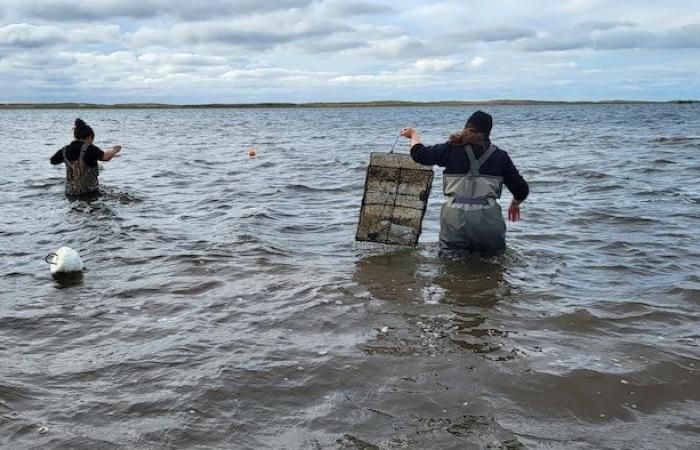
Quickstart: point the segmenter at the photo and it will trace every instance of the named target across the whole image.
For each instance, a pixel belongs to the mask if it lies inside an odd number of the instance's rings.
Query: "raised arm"
[[[103,156],[99,159],[102,161],[109,161],[117,154],[121,151],[121,145],[116,145],[111,148],[103,152]]]
[[[405,128],[401,130],[401,135],[410,139],[411,141],[411,148],[410,153],[413,160],[419,164],[428,165],[437,165],[445,167],[449,151],[449,144],[441,144],[430,146],[423,146],[419,133],[414,128]]]
[[[409,138],[410,140],[411,147],[419,143],[421,143],[421,139],[419,133],[414,129],[409,127],[407,128],[403,128],[400,133],[400,135]]]
[[[52,165],[56,165],[64,162],[64,157],[63,153],[64,149],[63,148],[59,150],[50,158],[50,162]]]

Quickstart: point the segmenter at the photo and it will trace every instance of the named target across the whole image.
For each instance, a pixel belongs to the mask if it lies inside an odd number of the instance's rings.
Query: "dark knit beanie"
[[[475,128],[480,132],[489,135],[493,124],[491,115],[490,115],[479,110],[473,113],[469,118],[465,126],[465,128],[471,124]]]

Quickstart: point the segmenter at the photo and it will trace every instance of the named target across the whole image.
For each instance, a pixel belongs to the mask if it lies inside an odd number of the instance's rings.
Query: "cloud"
[[[407,34],[402,36],[390,37],[367,37],[367,47],[352,51],[350,54],[359,58],[369,58],[385,62],[388,60],[403,60],[433,58],[437,58],[449,53],[452,49],[444,46],[432,41],[420,39]]]
[[[536,34],[532,31],[520,28],[504,27],[495,27],[484,29],[452,33],[451,35],[452,39],[469,42],[488,42],[509,41],[513,41],[534,36]]]
[[[460,66],[460,62],[454,59],[444,58],[435,58],[433,59],[422,59],[415,62],[412,66],[413,69],[419,72],[427,73],[430,72],[441,72],[450,71],[455,69]]]
[[[158,2],[150,0],[133,1],[103,0],[82,1],[78,0],[50,0],[41,2],[17,2],[16,10],[25,17],[59,22],[66,21],[100,20],[115,17],[149,18],[158,13]]]
[[[662,36],[659,43],[659,48],[679,49],[683,48],[692,49],[700,48],[700,24],[694,24],[670,31]]]
[[[200,55],[191,53],[158,53],[148,52],[137,57],[138,63],[156,66],[163,65],[192,66],[222,66],[228,64],[229,60],[225,57]]]
[[[487,62],[486,58],[480,56],[476,56],[470,61],[469,65],[473,68],[477,68],[482,66]]]
[[[294,70],[277,67],[252,67],[248,68],[239,68],[228,71],[220,75],[220,80],[231,81],[235,81],[239,83],[283,83],[288,85],[293,84],[303,84],[311,82],[322,82],[331,78],[337,75],[332,73],[303,70]]]
[[[70,86],[79,86],[85,90],[98,90],[102,89],[131,91],[154,85],[166,85],[187,80],[192,83],[218,76],[222,72],[229,69],[226,64],[209,58],[201,59],[196,55],[180,54],[173,55],[148,53],[140,56],[132,51],[117,51],[109,53],[83,52],[45,52],[40,56],[29,54],[14,55],[0,62],[0,68],[4,71],[10,68],[15,75],[32,74],[30,86],[40,85],[48,89],[51,80],[59,76],[70,81]]]
[[[561,31],[539,35],[517,43],[517,49],[532,52],[555,51],[562,51],[582,49],[605,50],[640,49],[691,49],[700,48],[700,23],[666,31],[653,32],[636,29],[619,28],[618,26],[593,28],[590,32],[582,34],[577,32]]]
[[[233,45],[251,48],[270,48],[276,45],[311,38],[324,38],[342,32],[352,30],[347,26],[294,14],[293,16],[264,16],[242,19],[178,24],[170,28],[154,28],[146,26],[140,28],[129,36],[133,46],[140,47],[150,45],[158,45],[168,47],[214,43]]]
[[[329,13],[335,16],[341,17],[365,15],[379,15],[383,14],[394,13],[395,10],[387,6],[374,4],[363,1],[336,1],[326,4],[326,8]]]
[[[24,49],[39,48],[54,45],[59,42],[66,40],[66,37],[59,28],[51,26],[36,26],[24,23],[20,24],[10,24],[0,28],[0,47],[11,47]]]
[[[27,53],[20,53],[6,56],[0,60],[0,68],[5,71],[10,71],[22,73],[32,73],[32,78],[38,75],[43,78],[50,74],[54,74],[62,71],[59,69],[67,69],[74,65],[77,61],[72,55],[61,52],[56,53],[50,52],[42,52],[41,54]]]
[[[572,35],[564,33],[555,34],[551,33],[540,33],[538,36],[525,40],[517,44],[515,48],[523,51],[532,52],[557,51],[564,51],[584,48],[591,44],[588,36]]]
[[[425,44],[423,41],[407,35],[391,39],[374,41],[369,44],[370,49],[366,54],[374,54],[374,56],[383,57],[397,57],[403,55],[415,55],[417,50],[421,49]]]
[[[114,42],[120,38],[121,32],[119,25],[92,25],[80,28],[66,30],[53,25],[33,25],[23,23],[0,26],[0,47],[7,49],[29,50],[56,46],[69,43],[85,45],[99,44],[107,42]]]
[[[637,25],[633,22],[627,21],[593,21],[589,22],[583,22],[576,25],[575,29],[583,32],[612,30],[612,29],[628,27],[634,27]]]
[[[272,1],[246,0],[201,0],[197,1],[185,0],[49,0],[44,2],[22,1],[17,1],[15,7],[18,12],[26,17],[60,22],[67,21],[104,20],[115,18],[122,18],[145,19],[166,16],[188,21],[237,16],[244,14],[262,13],[293,8],[302,8],[312,4],[314,0],[278,0]]]
[[[314,39],[308,39],[306,40],[297,42],[295,45],[300,52],[308,54],[337,53],[352,50],[368,49],[368,45],[366,41],[349,39],[326,39],[322,40]]]
[[[385,71],[375,74],[343,75],[333,78],[328,81],[332,84],[343,85],[379,85],[396,87],[401,86],[414,86],[422,83],[427,77],[418,74],[404,73]]]

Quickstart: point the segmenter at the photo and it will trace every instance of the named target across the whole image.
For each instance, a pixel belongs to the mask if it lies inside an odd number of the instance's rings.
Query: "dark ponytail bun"
[[[82,140],[86,139],[89,137],[94,137],[94,132],[91,127],[86,124],[81,118],[76,118],[74,126],[74,135],[75,139]]]

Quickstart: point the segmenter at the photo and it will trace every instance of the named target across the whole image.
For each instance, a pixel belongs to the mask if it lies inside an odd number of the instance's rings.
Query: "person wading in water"
[[[66,163],[66,173],[65,194],[70,197],[94,197],[98,192],[98,161],[108,161],[121,151],[121,146],[117,145],[104,152],[93,144],[95,135],[93,129],[78,117],[75,121],[74,132],[74,141],[57,151],[50,159],[51,164],[56,165],[62,163]]]
[[[529,187],[506,152],[491,144],[489,135],[492,127],[492,117],[480,110],[470,116],[463,130],[450,136],[448,143],[429,146],[423,145],[417,131],[412,128],[402,128],[401,135],[411,140],[411,156],[418,164],[443,166],[443,191],[446,199],[441,211],[440,246],[442,251],[465,253],[475,253],[485,256],[492,256],[504,253],[506,227],[498,201],[504,183],[514,197],[507,213],[512,222],[520,219],[520,205],[529,195]]]

